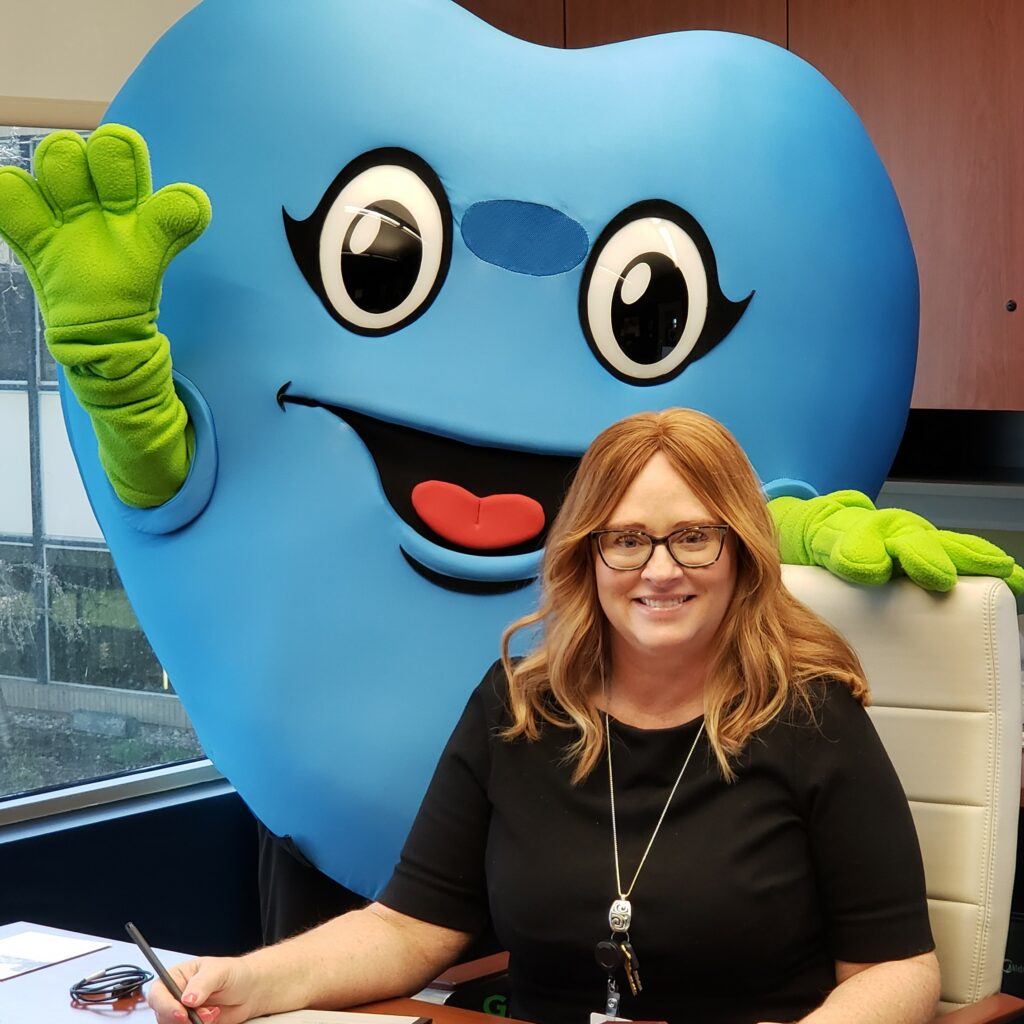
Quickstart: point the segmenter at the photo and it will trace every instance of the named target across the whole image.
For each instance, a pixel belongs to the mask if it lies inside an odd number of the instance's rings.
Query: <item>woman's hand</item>
[[[345,914],[307,932],[236,958],[200,957],[177,965],[169,970],[182,992],[183,1006],[157,981],[148,998],[160,1024],[187,1024],[184,1007],[196,1010],[204,1024],[239,1024],[252,1018],[302,1008],[334,1009],[415,993],[459,958],[472,935],[415,919],[376,903]]]
[[[262,1013],[255,1002],[256,977],[244,958],[198,957],[168,969],[182,991],[184,1007],[195,1009],[205,1024],[238,1024]],[[185,1009],[168,991],[161,981],[156,981],[149,992],[148,1001],[160,1024],[184,1024],[188,1020]]]

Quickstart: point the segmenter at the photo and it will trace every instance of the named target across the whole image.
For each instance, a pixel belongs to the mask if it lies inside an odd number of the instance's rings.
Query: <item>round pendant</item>
[[[631,924],[632,911],[630,901],[625,899],[616,899],[611,904],[608,915],[609,926],[613,932],[629,932]]]

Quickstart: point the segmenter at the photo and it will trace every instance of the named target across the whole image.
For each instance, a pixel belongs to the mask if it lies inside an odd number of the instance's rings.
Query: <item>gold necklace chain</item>
[[[704,730],[704,720],[701,724],[670,792],[628,889],[623,891],[621,882],[619,853],[617,839],[617,829],[609,718],[608,711],[604,711],[605,727],[613,844],[614,861],[617,889],[620,900],[626,901],[631,894],[662,824],[674,796]]]

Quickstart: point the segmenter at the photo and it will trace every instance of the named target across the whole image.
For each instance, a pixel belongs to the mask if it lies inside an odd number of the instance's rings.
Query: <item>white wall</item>
[[[106,106],[157,38],[180,17],[197,4],[198,0],[0,0],[0,125],[91,128],[98,124]]]

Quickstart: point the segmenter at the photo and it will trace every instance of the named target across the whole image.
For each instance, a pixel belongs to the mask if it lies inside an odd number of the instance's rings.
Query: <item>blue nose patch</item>
[[[467,209],[462,219],[462,234],[467,247],[480,259],[515,273],[537,276],[549,276],[567,272],[583,261],[589,248],[589,239],[583,227],[570,217],[548,206],[513,200],[493,200],[475,203]]]

